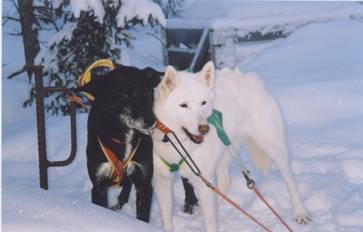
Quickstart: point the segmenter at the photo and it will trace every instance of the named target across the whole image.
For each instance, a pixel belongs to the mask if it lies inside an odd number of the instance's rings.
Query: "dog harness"
[[[158,156],[162,162],[163,163],[164,163],[170,172],[175,172],[179,170],[184,161],[182,158],[178,163],[171,163],[167,161],[163,158],[160,156]],[[172,131],[159,120],[157,118],[156,124],[156,128],[158,128],[163,134],[167,134],[171,132]]]
[[[108,161],[111,167],[111,171],[109,177],[113,184],[117,185],[121,184],[125,176],[125,169],[134,156],[139,146],[140,142],[140,137],[136,145],[127,158],[121,161],[117,158],[116,154],[109,148],[102,143],[99,137],[98,136],[98,141],[103,153]],[[112,139],[115,143],[120,143],[120,141],[118,140]]]
[[[167,166],[168,170],[173,173],[174,172],[180,171],[179,170],[181,166],[184,162],[184,160],[182,159],[177,163],[170,163],[160,156],[159,157],[163,163]]]
[[[213,109],[212,113],[207,119],[208,123],[212,124],[215,128],[217,132],[217,134],[223,144],[227,146],[231,145],[231,142],[229,138],[224,129],[223,124],[223,116],[221,112],[215,109]]]
[[[227,146],[231,144],[231,142],[223,127],[223,116],[221,112],[215,109],[213,109],[212,113],[207,119],[208,123],[213,125],[216,128],[217,134],[223,144]],[[163,164],[164,163],[170,172],[175,172],[179,170],[184,161],[182,158],[178,163],[170,163],[160,156],[159,157]],[[156,128],[158,128],[162,133],[167,134],[172,131],[159,120],[157,120],[156,124]]]

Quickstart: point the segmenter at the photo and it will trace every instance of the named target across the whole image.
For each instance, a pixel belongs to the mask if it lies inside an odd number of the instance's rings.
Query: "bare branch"
[[[51,24],[56,31],[59,32],[60,30],[58,26],[53,18],[41,15],[39,15],[35,14],[35,18],[36,17],[38,21],[41,21]]]
[[[16,33],[8,33],[9,35],[14,36],[22,36],[23,35],[22,32],[18,32]]]
[[[10,79],[18,75],[19,75],[24,72],[28,70],[27,69],[26,66],[23,66],[23,68],[9,75],[7,78]]]
[[[12,2],[14,6],[17,10],[19,13],[19,8],[15,0],[11,0],[11,2]]]
[[[3,19],[6,19],[14,21],[20,22],[20,19],[15,17],[9,16],[4,16]]]

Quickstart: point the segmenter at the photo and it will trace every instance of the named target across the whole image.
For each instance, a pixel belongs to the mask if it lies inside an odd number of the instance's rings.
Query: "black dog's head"
[[[127,66],[119,66],[118,68],[103,76],[93,76],[90,82],[76,90],[89,93],[95,97],[92,107],[96,107],[101,113],[104,119],[104,120],[113,119],[117,119],[128,127],[138,130],[145,133],[154,127],[156,121],[156,117],[153,111],[154,101],[154,89],[159,83],[163,74],[149,67],[141,70],[135,67]]]

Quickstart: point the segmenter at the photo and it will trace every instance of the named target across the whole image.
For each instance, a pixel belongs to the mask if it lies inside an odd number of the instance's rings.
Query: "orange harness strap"
[[[127,158],[121,161],[119,160],[114,152],[103,144],[99,138],[98,137],[98,141],[103,152],[111,167],[110,180],[115,184],[120,184],[124,178],[125,174],[125,168],[132,159],[134,156],[139,146],[140,142],[140,137],[135,147]]]
[[[156,121],[156,128],[158,128],[162,133],[167,134],[171,132],[171,130],[166,126],[158,119]]]

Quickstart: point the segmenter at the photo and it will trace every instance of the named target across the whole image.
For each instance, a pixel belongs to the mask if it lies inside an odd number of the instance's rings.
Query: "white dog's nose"
[[[208,133],[209,131],[209,125],[207,124],[202,124],[200,125],[199,125],[198,129],[201,134],[204,135]]]

